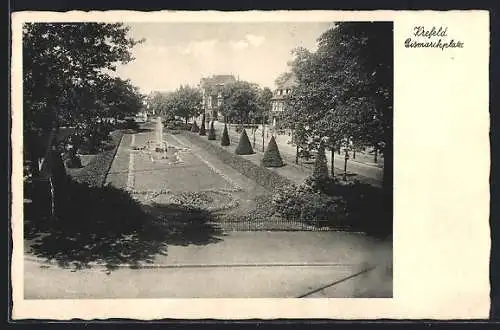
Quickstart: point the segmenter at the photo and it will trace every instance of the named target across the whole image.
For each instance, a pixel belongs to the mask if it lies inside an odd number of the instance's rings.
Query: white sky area
[[[117,73],[120,77],[131,80],[133,84],[139,87],[142,93],[175,90],[181,84],[197,85],[202,77],[218,74],[232,74],[237,78],[274,89],[274,82],[278,75],[288,70],[287,62],[292,59],[291,50],[301,46],[315,51],[318,37],[334,24],[325,22],[315,23],[299,23],[266,22],[262,23],[140,23],[126,24],[131,28],[129,35],[135,39],[146,38],[145,42],[132,48],[135,60],[125,65],[120,65],[117,69]]]

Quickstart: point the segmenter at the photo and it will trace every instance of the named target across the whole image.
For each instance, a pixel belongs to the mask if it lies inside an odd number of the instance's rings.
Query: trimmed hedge
[[[116,131],[112,133],[111,132],[111,136],[113,147],[100,153],[86,166],[82,170],[79,174],[74,177],[75,181],[89,185],[87,186],[100,187],[104,185],[107,174],[108,173],[119,146],[122,138],[124,134],[122,131]]]
[[[274,191],[283,186],[287,186],[293,184],[293,182],[273,171],[261,166],[259,166],[251,161],[235,154],[219,145],[200,138],[198,135],[187,133],[184,135],[197,143],[202,144],[206,150],[213,154],[218,156],[222,161],[235,169],[247,177],[255,181],[260,185],[270,191]]]

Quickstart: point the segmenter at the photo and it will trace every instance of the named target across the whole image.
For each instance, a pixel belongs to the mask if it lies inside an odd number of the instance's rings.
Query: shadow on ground
[[[136,267],[153,262],[156,255],[166,255],[168,245],[205,245],[221,241],[222,231],[213,225],[213,215],[205,210],[169,204],[165,205],[156,204],[149,206],[142,205],[131,197],[127,192],[109,186],[97,188],[74,182],[70,182],[66,191],[64,207],[60,209],[59,217],[54,219],[38,219],[28,216],[25,220],[25,239],[27,243],[27,252],[39,257],[57,262],[59,266],[77,269],[90,268],[92,263],[104,264],[109,272],[121,264],[127,264]]]

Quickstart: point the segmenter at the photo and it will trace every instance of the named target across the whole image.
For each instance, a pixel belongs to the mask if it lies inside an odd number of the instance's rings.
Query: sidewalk
[[[269,169],[285,176],[296,183],[300,183],[313,172],[313,163],[306,163],[302,160],[299,160],[299,164],[295,164],[295,146],[287,143],[290,138],[289,136],[279,136],[275,137],[282,157],[286,164],[286,166],[279,168],[269,168]],[[353,177],[362,182],[368,183],[381,188],[383,171],[381,168],[370,166],[361,163],[349,161],[347,168],[348,177]],[[262,157],[262,136],[256,133],[255,146],[254,150],[257,154],[244,156],[247,159],[259,165]],[[342,176],[344,172],[344,157],[335,157],[335,176]],[[240,134],[232,128],[228,130],[231,142],[230,148],[234,149],[238,142]],[[215,122],[214,126],[216,127],[218,136],[222,135],[223,124]],[[326,153],[329,170],[331,166],[331,155],[329,151]],[[249,129],[247,131],[250,141],[253,145],[253,135]],[[266,148],[269,139],[265,138]]]
[[[355,162],[374,167],[383,168],[384,163],[384,159],[383,155],[379,155],[378,158],[377,163],[375,163],[373,154],[368,150],[356,152],[356,158],[354,159],[351,151],[349,162]],[[277,144],[281,146],[290,147],[289,152],[295,154],[295,149],[294,145],[287,143],[291,140],[292,136],[287,134],[276,134],[275,137]],[[259,127],[256,131],[256,136],[258,140],[262,141],[262,125],[259,125]],[[267,140],[271,138],[270,130],[266,124],[265,133],[265,139]],[[215,127],[222,129],[224,124],[220,122],[215,122]],[[336,153],[336,157],[337,157],[343,161],[345,155]],[[233,124],[230,130],[234,132],[236,125]],[[247,129],[247,134],[251,135],[252,131],[251,129]]]

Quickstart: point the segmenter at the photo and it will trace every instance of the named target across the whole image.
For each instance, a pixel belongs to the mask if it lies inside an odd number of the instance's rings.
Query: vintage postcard
[[[489,15],[487,11],[312,11],[189,12],[76,11],[70,12],[19,12],[12,14],[12,228],[14,245],[12,255],[13,319],[26,319],[226,319],[324,318],[335,319],[453,319],[488,318],[489,308]]]

